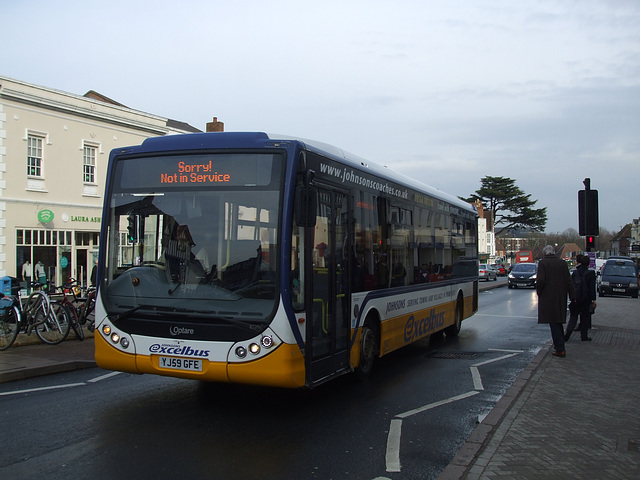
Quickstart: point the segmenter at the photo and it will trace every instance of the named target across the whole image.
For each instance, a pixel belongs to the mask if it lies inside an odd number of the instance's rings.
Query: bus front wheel
[[[358,379],[363,380],[371,373],[376,358],[378,353],[378,343],[376,330],[368,321],[362,328],[361,332],[360,349],[360,359],[358,367],[355,370]]]

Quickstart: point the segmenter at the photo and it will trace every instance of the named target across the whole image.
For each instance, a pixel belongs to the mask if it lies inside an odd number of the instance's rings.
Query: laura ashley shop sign
[[[100,223],[101,221],[101,217],[96,217],[76,216],[70,216],[70,221],[80,222],[93,223]]]
[[[64,212],[61,216],[62,221],[67,222],[71,221],[71,222],[94,223],[101,223],[101,216],[92,216],[92,217],[80,215],[69,215]],[[43,210],[38,213],[38,219],[43,223],[47,223],[53,220],[54,214],[49,210]],[[50,212],[44,215],[49,220],[43,220],[43,212]]]

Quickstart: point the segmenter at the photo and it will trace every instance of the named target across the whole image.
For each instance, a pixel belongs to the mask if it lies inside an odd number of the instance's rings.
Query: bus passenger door
[[[312,273],[312,291],[313,303],[311,310],[312,328],[307,330],[307,344],[311,346],[311,358],[310,381],[315,383],[349,367],[348,344],[350,324],[349,317],[350,292],[349,285],[348,261],[349,245],[348,230],[349,202],[347,192],[318,188],[318,202],[316,222],[313,232],[311,253]]]

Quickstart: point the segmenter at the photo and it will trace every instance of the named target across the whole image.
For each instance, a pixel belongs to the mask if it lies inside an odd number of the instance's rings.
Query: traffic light
[[[132,215],[128,215],[128,235],[127,235],[129,243],[135,243],[135,242],[137,238],[137,227],[136,216]]]
[[[595,251],[595,236],[591,235],[587,235],[585,241],[586,239],[586,246],[585,250],[588,252],[593,251]]]
[[[598,196],[598,191],[588,189],[578,191],[579,223],[579,235],[599,235]]]

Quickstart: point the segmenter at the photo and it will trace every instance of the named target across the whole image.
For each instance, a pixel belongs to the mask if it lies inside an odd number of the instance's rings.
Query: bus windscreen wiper
[[[221,320],[228,323],[239,326],[246,329],[253,331],[259,332],[264,329],[260,326],[243,320],[239,320],[235,318],[227,316],[220,315],[220,312],[210,311],[192,310],[191,313],[214,315],[216,320]]]
[[[144,305],[138,305],[118,314],[113,317],[109,316],[107,317],[114,323],[115,323],[122,319],[127,317],[138,310],[146,306]]]

